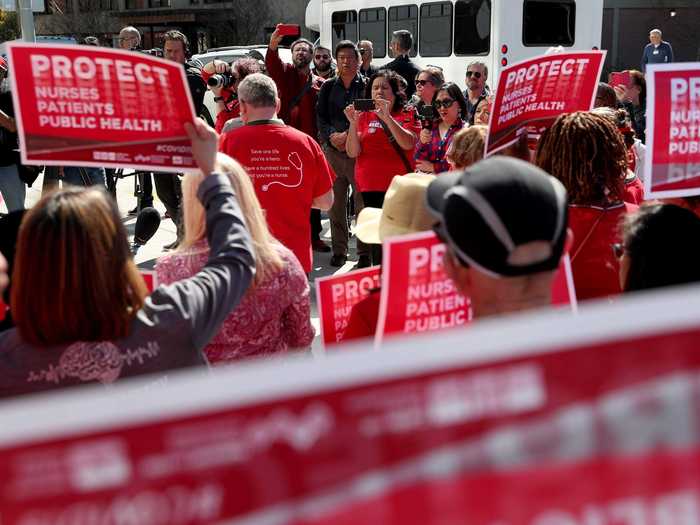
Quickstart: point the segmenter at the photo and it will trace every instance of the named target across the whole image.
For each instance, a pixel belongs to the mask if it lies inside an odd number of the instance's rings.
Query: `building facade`
[[[143,35],[142,48],[162,47],[161,37],[164,32],[171,29],[178,29],[187,35],[191,43],[191,53],[201,52],[209,48],[230,45],[261,44],[266,42],[276,23],[297,23],[303,27],[306,4],[305,0],[93,0],[48,0],[46,13],[35,15],[36,34],[41,35],[70,35],[79,39],[89,35],[98,36],[103,44],[116,44],[116,36],[121,28],[129,25],[137,27]]]

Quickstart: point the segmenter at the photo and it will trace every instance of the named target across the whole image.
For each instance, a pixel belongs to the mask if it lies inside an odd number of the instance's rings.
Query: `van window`
[[[408,56],[416,56],[418,45],[418,9],[416,5],[405,5],[403,6],[397,6],[389,8],[388,34],[390,39],[393,32],[402,29],[410,31],[413,36],[413,46]]]
[[[488,55],[490,51],[491,29],[491,0],[458,0],[455,4],[454,55]]]
[[[575,0],[525,0],[523,11],[523,45],[528,46],[552,46],[556,45],[573,46],[575,41],[575,23],[576,7]]]
[[[353,42],[357,42],[357,12],[353,10],[347,11],[339,11],[332,14],[332,45],[331,54],[332,52],[334,55],[336,44],[342,40],[349,40]]]
[[[359,13],[359,40],[370,40],[373,44],[373,55],[377,58],[382,58],[386,56],[386,45],[387,41],[386,28],[386,8],[376,8],[374,9],[362,9]]]
[[[452,25],[452,2],[441,2],[437,3],[422,4],[420,10],[420,43],[419,48],[421,57],[441,57],[450,56],[452,51],[451,47]]]

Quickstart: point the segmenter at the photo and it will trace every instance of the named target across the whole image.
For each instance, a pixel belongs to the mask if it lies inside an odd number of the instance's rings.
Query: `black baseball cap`
[[[565,246],[568,217],[567,191],[560,182],[536,166],[518,159],[502,156],[497,156],[479,162],[464,170],[439,175],[428,187],[427,196],[428,209],[439,221],[436,230],[464,265],[472,266],[493,277],[515,277],[557,269]]]

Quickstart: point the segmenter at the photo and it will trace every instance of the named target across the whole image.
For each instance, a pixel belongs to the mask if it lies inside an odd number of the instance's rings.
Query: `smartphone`
[[[296,24],[278,24],[276,28],[280,36],[292,36],[297,37],[301,35],[300,25]]]
[[[613,88],[619,85],[624,86],[622,87],[628,88],[631,84],[631,79],[629,71],[625,71],[621,72],[612,72],[610,75],[610,84]]]
[[[376,108],[374,99],[356,99],[353,103],[354,109],[357,111],[371,111]]]

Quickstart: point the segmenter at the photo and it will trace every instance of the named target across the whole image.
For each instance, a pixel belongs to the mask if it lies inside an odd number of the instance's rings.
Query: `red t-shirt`
[[[613,253],[612,244],[621,242],[619,225],[625,214],[635,212],[639,206],[627,203],[621,203],[605,209],[599,207],[569,205],[569,224],[574,236],[571,254],[572,269],[577,298],[581,300],[604,297],[621,293],[619,278],[619,262]]]
[[[219,149],[241,163],[253,182],[257,196],[265,213],[268,225],[273,235],[296,255],[305,271],[310,273],[312,258],[309,213],[314,199],[328,192],[332,187],[334,175],[320,147],[313,138],[279,121],[267,121],[259,124],[250,124],[229,132],[222,136]]]
[[[379,117],[374,112],[362,112],[359,117],[358,128],[358,134],[361,145],[361,151],[355,162],[355,180],[360,192],[370,191],[386,192],[394,176],[407,174],[407,168],[392,145],[382,127]],[[400,110],[391,114],[395,120],[404,128],[418,134],[420,130],[420,125],[413,111]],[[405,157],[411,165],[411,172],[414,168],[413,149],[404,151]]]
[[[342,342],[372,337],[375,336],[378,321],[380,297],[380,289],[375,289],[370,291],[369,295],[352,307],[347,327],[343,335]]]
[[[624,185],[623,201],[629,203],[639,205],[644,201],[644,186],[641,180],[631,172],[632,177],[626,179]]]

